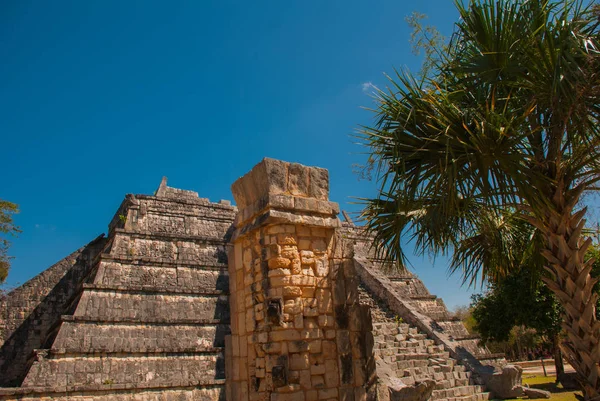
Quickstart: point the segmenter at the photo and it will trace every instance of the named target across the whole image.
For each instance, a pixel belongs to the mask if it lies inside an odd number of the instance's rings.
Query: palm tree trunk
[[[560,343],[559,334],[555,334],[552,339],[553,356],[555,364],[555,372],[558,383],[560,377],[564,374],[564,366],[561,349],[560,348]]]
[[[565,357],[578,373],[578,378],[581,383],[585,399],[600,401],[600,324],[595,317],[595,308],[598,295],[592,290],[596,280],[590,276],[593,260],[584,261],[585,252],[591,243],[591,239],[583,240],[581,232],[585,224],[584,215],[587,210],[583,209],[573,213],[574,207],[578,199],[570,199],[568,203],[560,186],[552,200],[553,206],[548,208],[544,221],[538,220],[536,226],[542,230],[548,240],[543,254],[548,263],[545,267],[551,274],[552,278],[544,278],[545,283],[557,297],[564,308],[565,313],[563,327],[568,336],[563,348]]]

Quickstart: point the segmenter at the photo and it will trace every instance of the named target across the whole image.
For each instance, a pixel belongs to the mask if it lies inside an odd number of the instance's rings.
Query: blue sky
[[[430,0],[426,2],[382,1],[270,1],[245,2],[217,1],[74,1],[36,2],[24,0],[4,0],[0,5],[0,123],[4,177],[0,198],[19,203],[21,211],[16,220],[24,232],[12,243],[13,266],[7,284],[13,286],[30,278],[106,230],[109,221],[126,193],[153,193],[164,174],[171,186],[195,190],[212,200],[231,199],[230,184],[266,156],[330,169],[331,198],[348,211],[359,210],[350,197],[374,196],[375,184],[358,180],[351,166],[365,161],[364,151],[351,136],[359,125],[372,123],[372,114],[360,107],[371,107],[370,85],[386,86],[385,74],[396,68],[418,69],[421,61],[410,52],[409,29],[403,18],[415,11],[429,15],[429,22],[448,35],[458,14],[449,0]],[[469,293],[458,285],[458,278],[447,279],[445,261],[412,258],[416,271],[433,293],[442,296],[449,307],[469,303]]]

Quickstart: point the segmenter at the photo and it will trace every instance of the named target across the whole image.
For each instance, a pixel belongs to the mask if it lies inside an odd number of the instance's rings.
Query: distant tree
[[[453,317],[460,320],[464,325],[470,334],[478,334],[475,328],[476,322],[472,314],[472,308],[468,306],[458,306],[453,312]]]
[[[511,274],[496,283],[491,284],[490,289],[484,294],[473,295],[471,305],[473,317],[476,322],[475,328],[481,336],[483,341],[506,342],[510,340],[515,327],[535,329],[537,334],[551,341],[557,374],[564,372],[561,352],[559,345],[559,337],[562,330],[562,308],[556,298],[537,276],[537,272],[526,269],[522,269]]]
[[[18,207],[16,204],[0,199],[0,284],[2,284],[7,278],[10,267],[10,260],[13,258],[8,255],[8,251],[10,244],[8,237],[13,237],[22,231],[14,224],[13,215],[19,212]]]
[[[555,361],[557,374],[564,372],[560,347],[560,336],[563,328],[562,324],[563,308],[558,300],[544,284],[541,278],[544,272],[538,262],[526,254],[526,248],[523,244],[519,247],[512,243],[512,257],[516,257],[521,264],[520,269],[513,269],[506,275],[491,282],[488,291],[483,294],[477,294],[472,297],[471,310],[476,323],[474,328],[481,336],[484,342],[509,342],[515,327],[534,329],[538,334],[551,342]],[[597,246],[593,246],[588,249],[586,259],[595,261],[593,265],[592,277],[600,277],[600,250]],[[533,227],[521,226],[520,231],[526,233],[525,238],[533,236],[534,231]],[[596,317],[600,319],[600,298],[596,310]],[[600,293],[600,286],[598,283],[594,289],[596,293]]]

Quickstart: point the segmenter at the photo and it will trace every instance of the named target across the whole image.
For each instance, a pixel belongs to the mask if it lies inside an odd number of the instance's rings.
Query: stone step
[[[417,347],[427,347],[435,345],[435,341],[427,338],[414,338],[410,337],[408,338],[404,335],[400,334],[394,335],[384,335],[386,336],[378,335],[374,337],[374,338],[378,345],[381,345],[381,348],[386,348],[399,347],[403,348],[410,347],[412,348]]]
[[[160,319],[164,321],[186,319],[212,319],[225,320],[229,319],[229,307],[228,296],[216,294],[212,295],[182,294],[136,293],[90,289],[84,289],[73,316],[85,316],[92,319],[103,320],[109,320],[126,318],[142,322]]]
[[[228,290],[217,290],[214,288],[202,289],[204,288],[183,288],[173,289],[159,283],[155,284],[140,285],[132,284],[123,285],[99,284],[93,283],[95,284],[83,284],[82,288],[85,290],[90,290],[98,292],[112,292],[149,295],[159,294],[178,295],[200,295],[209,296],[230,295]]]
[[[462,378],[464,379],[458,379],[452,378],[450,379],[446,378],[436,382],[436,389],[450,389],[463,386],[467,386],[471,385],[470,379]]]
[[[435,341],[429,338],[423,334],[416,335],[404,334],[397,334],[395,335],[378,335],[378,337],[383,337],[387,342],[392,341],[398,343],[412,342],[410,343],[418,342],[426,346],[435,345]]]
[[[403,367],[424,366],[436,366],[440,368],[439,371],[443,371],[442,368],[444,366],[448,366],[451,368],[453,368],[454,361],[448,358],[439,357],[419,358],[410,358],[402,354],[398,355],[383,356],[378,354],[375,355],[379,357],[388,363],[393,364],[391,365],[397,364],[398,367],[403,366]]]
[[[187,317],[165,319],[161,317],[149,317],[142,321],[137,318],[123,317],[111,317],[99,319],[95,317],[85,316],[63,315],[61,317],[61,322],[82,322],[102,324],[126,324],[149,325],[190,325],[199,326],[222,325],[229,325],[230,323],[229,319],[207,319],[185,318]]]
[[[441,399],[445,399],[453,397],[461,397],[466,396],[473,395],[478,392],[476,386],[459,386],[461,387],[456,387],[440,390],[433,390],[431,398],[433,400]]]
[[[406,369],[417,367],[419,367],[423,369],[427,367],[427,371],[431,374],[438,373],[449,373],[453,372],[453,368],[452,363],[454,362],[447,361],[446,364],[433,364],[430,360],[426,366],[423,362],[415,363],[415,361],[411,360],[396,361],[383,359],[385,362],[394,367],[398,370],[402,372]]]
[[[53,350],[62,350],[66,352],[83,352],[94,350],[101,352],[169,352],[188,350],[198,351],[208,349],[224,347],[224,336],[230,333],[229,325],[223,324],[161,324],[135,323],[95,323],[74,321],[63,323],[52,347]]]
[[[165,401],[165,396],[178,400],[219,400],[224,399],[225,385],[225,379],[205,380],[196,382],[191,386],[187,383],[183,385],[150,385],[142,383],[136,386],[129,384],[112,384],[108,382],[100,384],[53,387],[24,387],[0,388],[0,400],[42,400],[65,401],[129,401],[133,400],[156,401]]]
[[[476,394],[477,396],[477,400],[475,401],[486,401],[490,400],[490,393],[488,392],[485,392]]]
[[[478,335],[469,335],[471,334],[461,337],[456,337],[452,339],[455,341],[469,341],[473,340],[477,341],[481,340],[481,337]]]
[[[461,385],[450,388],[438,389],[437,387],[432,394],[432,400],[443,399],[454,397],[460,397],[478,394],[484,392],[483,386],[475,385]]]
[[[435,295],[411,295],[410,298],[412,300],[436,300],[438,297]]]
[[[437,345],[434,340],[430,338],[417,328],[402,322],[397,318],[396,322],[384,321],[373,323],[373,332],[375,339],[374,351],[376,356],[382,359],[407,386],[426,379],[436,380],[435,396],[431,398],[437,400],[468,401],[487,401],[489,394],[482,393],[483,389],[479,386],[471,386],[471,373],[450,356],[444,345]],[[441,300],[412,284],[412,280],[399,280],[392,283],[397,291],[409,299],[416,309],[425,315],[441,322],[440,330],[444,329],[444,333],[449,335],[460,334],[464,336],[462,330],[466,330],[462,324],[449,318],[449,314]],[[390,315],[383,306],[376,302],[370,302],[367,298],[366,302],[374,308],[379,308],[379,313],[373,313],[384,319],[390,319]],[[365,298],[369,296],[367,289]]]
[[[446,372],[430,373],[427,365],[421,365],[417,363],[422,361],[420,361],[416,361],[414,366],[396,370],[396,373],[398,373],[399,377],[406,377],[410,376],[417,377],[423,376],[430,377],[436,376],[435,380],[443,381],[444,380],[453,380],[457,382],[466,382],[463,384],[468,384],[471,376],[471,372],[458,372],[454,371],[450,372]]]
[[[376,343],[374,347],[374,350],[381,353],[385,355],[400,354],[421,354],[438,355],[446,352],[443,346],[427,345],[402,344]]]
[[[131,238],[146,238],[156,239],[156,238],[169,240],[170,242],[174,242],[178,240],[189,241],[193,241],[198,243],[215,244],[220,244],[227,245],[228,243],[223,237],[217,236],[212,236],[200,234],[173,233],[165,232],[159,232],[152,230],[135,230],[131,229],[115,228],[114,233],[121,236]]]
[[[22,385],[23,387],[42,386],[99,385],[103,384],[134,385],[158,386],[167,385],[180,386],[220,379],[224,379],[224,361],[223,354],[196,354],[192,353],[178,354],[169,353],[161,355],[150,355],[138,354],[128,355],[122,354],[118,355],[68,356],[48,359],[40,358],[33,364]]]
[[[407,275],[398,275],[394,276],[388,276],[388,279],[393,282],[404,281],[409,280],[413,280],[417,279],[416,277]]]
[[[449,353],[398,353],[394,354],[396,361],[401,361],[422,360],[428,360],[432,364],[436,363],[444,362],[449,358]]]
[[[487,393],[478,393],[470,395],[458,397],[440,398],[436,400],[451,401],[488,401],[490,398],[490,393],[485,392]],[[431,400],[435,400],[432,397]]]
[[[394,336],[400,333],[408,332],[409,325],[393,322],[391,323],[373,323],[373,332],[374,336],[383,335],[381,336],[390,335]]]
[[[229,277],[226,269],[204,269],[196,267],[182,266],[173,266],[138,264],[133,264],[110,261],[101,261],[94,279],[95,285],[120,288],[124,287],[134,289],[147,289],[157,291],[164,290],[179,293],[191,292],[202,293],[218,291],[225,293],[229,292]]]
[[[194,263],[198,265],[211,265],[217,263],[226,263],[227,259],[226,248],[226,244],[221,240],[193,237],[187,237],[168,235],[161,235],[136,233],[116,232],[110,251],[111,256],[128,257],[140,259],[149,258],[175,262],[185,262]]]
[[[204,270],[211,271],[209,270],[217,271],[222,270],[227,271],[228,267],[227,263],[224,262],[220,263],[215,260],[208,262],[210,263],[201,264],[197,261],[189,260],[177,260],[170,258],[161,258],[145,256],[146,257],[141,257],[130,255],[115,255],[108,253],[103,253],[100,257],[101,261],[109,263],[112,262],[126,264],[135,266],[136,265],[151,267],[159,267],[172,268],[185,267],[193,269]]]
[[[385,356],[398,355],[429,355],[429,357],[438,358],[449,358],[449,353],[445,351],[439,347],[435,346],[425,347],[404,347],[392,346],[390,347],[378,348],[374,348],[374,351],[380,354]],[[417,359],[422,359],[426,357],[417,357]],[[448,356],[443,356],[447,354]]]
[[[448,319],[449,315],[449,314],[445,309],[443,310],[424,310],[420,309],[420,312],[427,316],[436,322],[439,321],[444,321]]]
[[[426,334],[410,334],[407,336],[407,340],[418,340],[416,341],[427,340],[431,341],[433,340],[429,340]]]
[[[401,379],[402,382],[408,385],[412,385],[416,382],[427,380],[435,380],[434,375],[421,372],[413,371],[404,375],[406,372],[399,371],[395,371],[397,377]],[[452,378],[452,379],[437,380],[435,389],[447,389],[455,387],[466,386],[470,385],[469,379],[456,379]]]
[[[78,351],[63,349],[52,348],[50,349],[34,350],[35,355],[40,355],[49,360],[65,358],[77,358],[75,357],[90,358],[112,356],[125,358],[139,356],[161,356],[194,355],[217,355],[224,354],[224,347],[192,347],[168,350],[156,348],[149,348],[136,351],[104,350],[95,349],[88,351]]]
[[[478,360],[483,361],[487,361],[497,359],[501,359],[505,358],[505,354],[503,353],[498,353],[480,354],[474,353],[474,355]]]

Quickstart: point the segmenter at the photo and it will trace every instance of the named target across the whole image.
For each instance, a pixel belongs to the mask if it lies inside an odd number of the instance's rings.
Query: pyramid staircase
[[[435,323],[436,330],[443,332],[449,335],[455,346],[463,348],[472,354],[480,361],[493,360],[503,358],[503,354],[493,354],[486,348],[480,345],[481,338],[476,335],[471,335],[461,321],[452,317],[448,311],[442,299],[430,293],[420,279],[408,271],[399,274],[388,275],[388,278],[393,288],[409,302],[412,304],[416,311],[432,319]],[[385,262],[371,257],[371,262],[379,266],[380,269],[386,269]]]
[[[227,235],[235,214],[235,208],[225,202],[217,204],[198,198],[197,193],[169,188],[164,181],[155,196],[127,196],[109,226],[108,245],[98,257],[79,294],[48,339],[49,348],[36,351],[36,358],[19,389],[21,393],[53,391],[52,399],[97,399],[126,400],[132,399],[159,400],[167,394],[174,399],[224,399],[225,390],[224,336],[229,333],[229,307],[226,251]]]
[[[436,345],[434,341],[430,339],[416,328],[404,323],[388,322],[388,323],[374,323],[375,344],[375,355],[394,368],[394,372],[405,384],[409,385],[428,379],[436,380],[435,388],[432,394],[431,400],[468,401],[480,401],[489,399],[489,393],[485,393],[482,386],[470,384],[471,372],[467,371],[464,366],[457,365],[455,360],[451,358],[442,345]]]
[[[360,302],[370,306],[373,322],[374,350],[375,358],[389,367],[404,384],[411,385],[429,379],[434,380],[436,384],[430,400],[468,401],[485,401],[489,399],[489,393],[484,392],[483,386],[475,385],[471,382],[471,373],[450,356],[443,345],[439,345],[415,327],[405,323],[386,306],[385,302],[375,298],[363,284],[360,288]]]
[[[370,306],[373,323],[374,351],[376,360],[390,370],[407,386],[429,379],[436,382],[431,398],[432,400],[469,401],[489,400],[490,396],[483,387],[475,382],[472,372],[473,367],[486,361],[493,363],[503,356],[491,354],[485,347],[480,346],[478,337],[470,335],[460,320],[453,319],[441,299],[429,293],[422,281],[408,271],[393,274],[386,261],[376,258],[367,239],[360,229],[347,222],[343,227],[345,239],[354,243],[354,264],[361,281],[360,290],[360,302]]]

